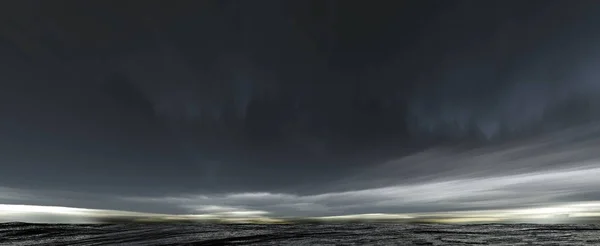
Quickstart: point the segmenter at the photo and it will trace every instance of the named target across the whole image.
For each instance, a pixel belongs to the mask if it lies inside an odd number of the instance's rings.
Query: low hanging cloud
[[[15,201],[22,201],[29,200],[36,197],[31,194],[22,190],[18,189],[11,188],[5,187],[0,187],[0,202]]]
[[[383,187],[378,188],[300,196],[292,194],[276,193],[244,193],[213,195],[183,195],[153,198],[125,198],[130,201],[156,203],[183,208],[193,214],[212,214],[288,216],[320,216],[371,213],[407,213],[467,210],[496,209],[546,205],[552,205],[566,201],[575,196],[588,199],[600,199],[600,194],[595,189],[600,183],[597,178],[600,173],[600,169],[593,163],[582,164],[580,167],[493,177],[485,177]]]
[[[121,194],[97,194],[62,191],[15,189],[7,187],[0,188],[0,203],[13,205],[34,204],[44,206],[60,206],[170,214],[205,215],[240,218],[327,216],[379,213],[423,213],[515,209],[529,207],[549,207],[600,200],[600,195],[598,191],[600,171],[597,135],[600,131],[600,124],[590,124],[584,127],[573,128],[520,142],[505,145],[462,150],[454,148],[429,150],[372,167],[368,172],[318,185],[319,188],[302,194],[284,190],[277,192],[266,190],[262,192],[210,193],[203,194],[181,193],[161,195],[133,196]],[[422,166],[421,175],[407,174],[409,162],[414,167]],[[443,165],[451,168],[440,169]]]
[[[573,128],[508,145],[459,150],[450,148],[426,151],[370,168],[370,171],[320,185],[322,189],[304,194],[280,192],[276,193],[269,192],[208,194],[178,194],[159,197],[125,197],[124,200],[170,206],[192,213],[250,214],[276,216],[320,216],[369,213],[395,213],[495,209],[535,206],[548,206],[561,203],[600,200],[600,194],[596,189],[600,183],[597,178],[600,174],[600,156],[596,150],[598,142],[594,136],[600,132],[599,124],[589,124],[583,127]]]

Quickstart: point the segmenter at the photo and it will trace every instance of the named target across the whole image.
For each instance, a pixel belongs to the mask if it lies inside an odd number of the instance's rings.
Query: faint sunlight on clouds
[[[269,214],[275,216],[321,216],[337,214],[382,213],[406,213],[486,209],[497,209],[559,204],[564,202],[561,198],[587,192],[593,192],[600,184],[600,168],[591,164],[575,168],[558,169],[521,174],[482,178],[460,179],[448,181],[392,186],[379,188],[301,196],[291,194],[257,193],[246,193],[208,196],[204,195],[199,196],[189,195],[159,198],[126,198],[141,202],[156,202],[174,205],[187,209],[193,213],[226,213]]]

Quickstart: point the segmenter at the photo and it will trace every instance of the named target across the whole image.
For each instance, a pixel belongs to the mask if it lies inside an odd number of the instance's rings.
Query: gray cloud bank
[[[84,206],[89,208],[184,214],[219,214],[225,216],[267,216],[271,217],[302,216],[324,216],[371,213],[410,213],[482,210],[533,207],[546,207],[569,203],[574,203],[599,200],[600,194],[597,190],[600,172],[600,156],[596,150],[597,141],[594,135],[598,134],[599,124],[590,124],[584,127],[575,128],[505,146],[485,147],[460,151],[454,148],[430,150],[380,165],[370,172],[333,181],[307,194],[265,191],[261,192],[215,193],[177,193],[160,196],[117,196],[109,194],[103,196],[77,193],[40,191],[32,192],[25,190],[3,188],[0,194],[0,203],[15,204],[39,204],[59,206]],[[429,173],[422,173],[421,179],[408,179],[416,175],[402,174],[403,162],[409,162],[415,167],[422,166]],[[445,172],[439,172],[439,167],[452,166]]]
[[[594,123],[499,146],[463,149],[451,147],[430,150],[373,167],[368,171],[323,185],[318,185],[321,191],[329,191],[321,194],[315,190],[312,194],[276,193],[247,193],[204,195],[199,194],[173,195],[165,197],[139,198],[134,200],[156,203],[163,203],[185,208],[192,212],[197,212],[212,208],[230,211],[262,211],[281,216],[290,215],[331,215],[365,213],[379,213],[428,212],[450,210],[500,209],[510,207],[547,206],[567,202],[593,201],[600,198],[596,188],[600,181],[596,178],[600,173],[600,155],[596,150],[600,125]]]

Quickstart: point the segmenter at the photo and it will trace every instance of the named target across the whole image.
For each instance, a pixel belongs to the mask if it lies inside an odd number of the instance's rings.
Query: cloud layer
[[[174,195],[165,197],[127,198],[140,202],[156,203],[183,208],[192,213],[202,213],[207,211],[261,213],[278,216],[318,216],[348,214],[424,212],[467,210],[496,209],[536,206],[549,206],[566,202],[594,201],[600,198],[596,188],[600,183],[596,177],[600,175],[599,156],[595,150],[598,142],[594,136],[598,131],[598,125],[592,124],[583,127],[570,129],[519,143],[509,145],[459,151],[451,148],[445,151],[432,150],[380,165],[367,172],[319,186],[323,190],[331,190],[322,194],[315,190],[310,194],[260,192],[256,193],[195,194]],[[412,171],[402,162],[409,162],[416,167],[422,167],[421,173]],[[445,166],[450,168],[440,169]]]

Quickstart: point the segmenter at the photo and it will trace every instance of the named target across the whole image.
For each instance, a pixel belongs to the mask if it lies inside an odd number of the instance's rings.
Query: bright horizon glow
[[[531,222],[564,222],[568,223],[568,219],[579,218],[600,217],[600,201],[596,202],[574,203],[567,203],[555,206],[512,209],[486,210],[460,211],[454,211],[427,213],[417,213],[395,214],[385,213],[353,214],[334,216],[300,217],[288,218],[284,217],[278,218],[271,218],[267,216],[258,216],[241,212],[224,215],[219,213],[193,214],[173,214],[141,213],[126,211],[107,210],[50,206],[4,204],[0,204],[0,222],[61,223],[93,223],[99,218],[106,218],[123,216],[140,219],[153,219],[176,220],[180,219],[189,220],[223,219],[223,221],[236,222],[245,222],[250,221],[259,222],[283,222],[289,219],[313,219],[331,222],[349,220],[395,220],[399,222],[414,220],[442,223],[485,223],[508,222],[519,220]],[[56,216],[57,220],[46,222],[38,220],[39,216]],[[564,214],[569,218],[564,221],[559,221]],[[73,216],[76,220],[68,219]],[[64,221],[59,219],[64,216]]]
[[[149,217],[154,218],[189,219],[257,220],[299,218],[307,218],[323,220],[353,220],[357,219],[372,220],[424,220],[447,223],[492,222],[523,220],[531,221],[570,220],[574,218],[595,217],[594,213],[600,213],[600,201],[573,202],[558,202],[561,196],[574,194],[597,187],[600,183],[596,177],[600,176],[600,168],[594,166],[592,162],[586,162],[574,167],[484,178],[479,177],[403,185],[398,185],[378,188],[326,193],[303,196],[281,193],[258,192],[252,193],[232,193],[212,195],[185,195],[161,197],[121,197],[124,201],[145,204],[169,205],[189,211],[178,214],[164,213],[146,213],[130,211],[80,208],[60,206],[47,206],[16,204],[0,204],[0,221],[44,222],[42,216],[50,216],[53,222],[62,218],[78,219],[75,221],[92,222],[97,218],[123,216],[139,218]],[[395,207],[426,206],[435,205],[440,203],[446,204],[450,209],[437,210],[442,212],[421,212],[417,211],[403,213],[383,212]],[[381,212],[352,212],[354,207],[359,209],[361,205]],[[335,215],[317,215],[319,211],[332,212],[331,204],[337,204]],[[480,204],[483,209],[466,209]],[[298,211],[309,211],[304,215],[298,215]],[[514,209],[501,209],[509,206]]]

